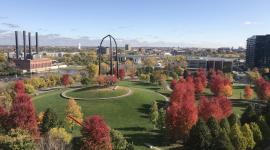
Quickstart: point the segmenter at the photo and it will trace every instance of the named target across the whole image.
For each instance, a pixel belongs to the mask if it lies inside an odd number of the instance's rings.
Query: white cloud
[[[251,21],[246,21],[242,24],[247,25],[254,25],[263,24],[261,22]]]

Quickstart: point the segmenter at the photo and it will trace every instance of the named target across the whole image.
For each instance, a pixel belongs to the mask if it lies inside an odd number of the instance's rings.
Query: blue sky
[[[9,32],[16,30],[38,31],[44,40],[43,45],[49,44],[46,40],[56,41],[55,45],[67,44],[79,42],[89,45],[95,46],[95,42],[107,34],[111,34],[124,43],[128,42],[135,46],[183,46],[216,47],[227,46],[232,47],[245,46],[246,38],[256,34],[270,34],[270,0],[2,0],[0,6],[0,44],[5,44],[14,43],[11,37],[3,39],[11,35]]]

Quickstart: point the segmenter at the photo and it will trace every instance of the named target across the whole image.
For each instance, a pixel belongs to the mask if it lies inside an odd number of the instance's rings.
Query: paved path
[[[126,87],[124,88],[128,88],[128,92],[126,94],[118,96],[113,97],[99,98],[76,98],[68,96],[67,97],[66,93],[76,90],[81,89],[83,88],[79,88],[71,89],[67,90],[61,93],[61,96],[67,99],[83,100],[98,100],[96,99],[101,100],[106,100],[113,99],[122,98],[128,96],[130,96],[133,92],[130,88]]]

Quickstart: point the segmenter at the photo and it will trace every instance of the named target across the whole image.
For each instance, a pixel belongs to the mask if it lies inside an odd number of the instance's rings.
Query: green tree
[[[235,148],[235,150],[245,150],[247,147],[247,143],[246,139],[243,135],[240,129],[240,128],[239,124],[235,123],[236,124],[232,125],[231,129],[230,136],[231,141]]]
[[[58,118],[55,112],[50,108],[49,108],[45,111],[42,122],[40,126],[40,130],[42,133],[46,133],[47,132],[52,128],[57,127],[59,124]]]
[[[253,134],[254,141],[257,143],[260,143],[258,142],[262,141],[263,138],[262,135],[261,131],[259,127],[255,122],[251,122],[250,124],[250,128]]]
[[[206,150],[210,149],[211,144],[212,140],[212,138],[211,133],[204,120],[200,118],[196,124],[196,125],[193,126],[190,132],[189,138],[188,139],[185,145],[187,149],[194,150]]]
[[[83,77],[81,80],[81,84],[85,86],[89,86],[91,84],[91,80],[87,77]]]
[[[242,127],[241,129],[244,137],[246,138],[247,146],[248,149],[252,149],[254,148],[256,144],[253,137],[253,133],[248,124],[246,122]]]
[[[235,124],[239,124],[240,126],[240,122],[239,119],[235,113],[232,113],[228,118],[229,123],[231,127]]]
[[[150,111],[150,120],[154,125],[154,127],[156,127],[158,118],[159,117],[158,106],[156,101],[153,101]]]
[[[264,139],[270,138],[270,129],[266,122],[264,117],[262,116],[260,116],[256,123],[257,123],[262,133]]]
[[[230,132],[230,125],[227,118],[225,118],[221,120],[220,123],[220,128],[224,130],[229,134]]]
[[[265,110],[265,115],[264,113],[266,121],[269,126],[270,126],[270,102],[268,102]]]
[[[111,141],[112,145],[112,149],[115,150],[125,150],[128,144],[128,143],[121,132],[113,129],[111,129],[110,132]]]
[[[225,130],[221,130],[219,135],[215,138],[214,137],[213,143],[211,147],[211,150],[233,150],[235,149],[231,142],[231,141],[226,131]]]
[[[210,117],[207,122],[208,127],[210,130],[212,137],[215,138],[219,135],[220,131],[220,127],[217,121],[214,117]]]
[[[257,119],[257,114],[254,107],[255,106],[249,105],[246,109],[242,115],[240,120],[241,122],[241,124],[249,123],[251,122],[255,122]]]

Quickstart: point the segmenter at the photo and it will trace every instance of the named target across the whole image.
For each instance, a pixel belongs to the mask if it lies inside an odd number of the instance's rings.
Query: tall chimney
[[[28,32],[28,36],[29,46],[29,55],[30,59],[32,59],[32,55],[31,44],[31,32]]]
[[[18,39],[18,31],[15,31],[15,37],[16,51],[16,59],[20,58],[19,57],[19,52]]]
[[[23,42],[24,56],[24,60],[28,59],[26,57],[26,31],[23,31]]]
[[[35,33],[36,41],[36,54],[38,54],[38,32]]]

